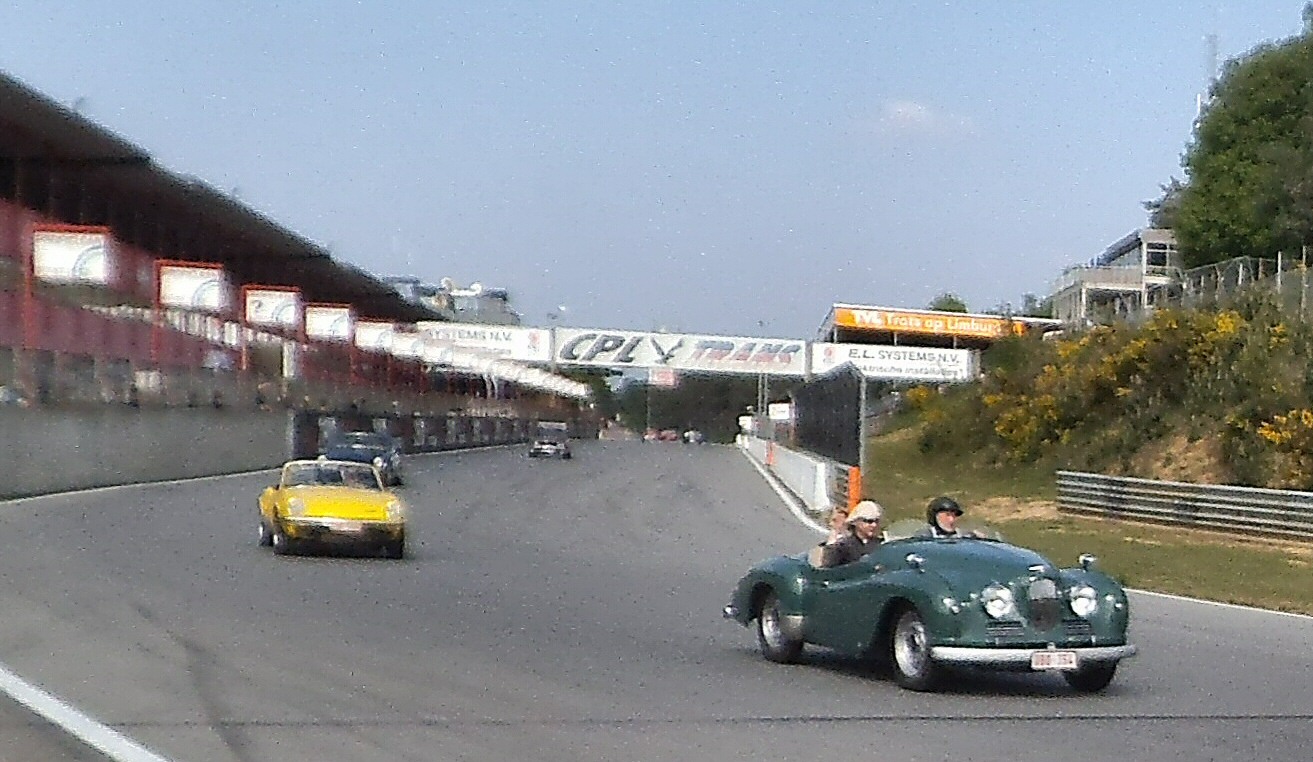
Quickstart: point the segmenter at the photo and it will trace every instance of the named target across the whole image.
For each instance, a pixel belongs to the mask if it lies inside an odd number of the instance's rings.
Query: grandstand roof
[[[156,164],[147,152],[0,71],[0,198],[7,197],[65,223],[108,226],[117,239],[137,245],[161,258],[221,264],[236,284],[248,283],[299,287],[306,302],[351,303],[362,317],[408,322],[443,319],[436,312],[406,300],[387,284],[356,267],[333,260],[328,251],[197,179],[173,174]]]

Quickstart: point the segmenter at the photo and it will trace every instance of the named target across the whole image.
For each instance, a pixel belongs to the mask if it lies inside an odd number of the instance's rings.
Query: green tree
[[[1303,209],[1313,197],[1313,132],[1309,121],[1313,116],[1313,33],[1307,25],[1303,34],[1282,42],[1260,46],[1245,56],[1228,62],[1195,129],[1195,134],[1183,161],[1189,180],[1182,188],[1164,187],[1164,196],[1157,208],[1171,216],[1171,201],[1180,199],[1172,220],[1187,268],[1240,256],[1273,257],[1279,251],[1313,239],[1313,216]],[[1311,8],[1305,7],[1306,19],[1313,19]]]
[[[1142,205],[1149,214],[1149,226],[1155,228],[1166,228],[1171,229],[1177,227],[1177,221],[1180,209],[1182,197],[1187,186],[1180,178],[1173,177],[1166,183],[1160,185],[1161,195],[1156,199],[1143,202]]]
[[[968,311],[966,303],[956,294],[951,292],[943,292],[929,302],[928,308],[932,310],[951,312],[965,313]]]

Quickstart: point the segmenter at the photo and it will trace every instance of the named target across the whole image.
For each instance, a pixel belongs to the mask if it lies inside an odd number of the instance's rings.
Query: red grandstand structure
[[[370,320],[403,331],[418,321],[442,320],[439,314],[405,299],[389,286],[196,179],[177,176],[157,165],[146,152],[0,73],[0,384],[37,404],[68,399],[128,400],[182,396],[193,402],[198,393],[249,398],[262,404],[296,395],[298,404],[332,406],[376,395],[394,407],[421,407],[437,393],[458,397],[536,395],[511,383],[487,384],[479,373],[436,369],[415,353],[358,345],[354,326]],[[245,299],[253,292],[296,294],[293,319],[252,319]],[[323,329],[323,316],[348,322],[347,331]],[[317,324],[307,324],[307,313],[313,309]]]

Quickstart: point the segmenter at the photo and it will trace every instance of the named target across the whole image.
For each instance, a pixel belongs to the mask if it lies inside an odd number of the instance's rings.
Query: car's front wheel
[[[768,660],[779,663],[792,663],[797,661],[803,649],[803,641],[789,636],[784,632],[778,596],[773,592],[769,592],[763,602],[757,617],[758,642],[763,655]]]
[[[278,555],[289,555],[293,550],[293,544],[291,538],[280,528],[275,526],[272,532],[271,543],[274,553]]]
[[[384,551],[386,557],[390,559],[400,559],[404,558],[405,550],[405,540],[403,536],[393,540],[389,541],[385,544]]]
[[[1062,673],[1064,677],[1070,686],[1077,691],[1084,693],[1092,693],[1101,691],[1108,686],[1114,677],[1118,664],[1114,662],[1089,664],[1076,670]]]
[[[262,547],[269,547],[273,542],[273,534],[262,517],[259,522],[258,537],[258,545]]]
[[[899,685],[910,690],[923,691],[934,690],[942,669],[931,660],[929,640],[924,622],[916,608],[908,608],[899,615],[896,621],[892,637],[890,658],[895,680]]]

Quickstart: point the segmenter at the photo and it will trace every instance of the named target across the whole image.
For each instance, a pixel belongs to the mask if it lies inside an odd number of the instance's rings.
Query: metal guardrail
[[[1313,540],[1313,492],[1294,491],[1161,481],[1078,472],[1058,471],[1057,476],[1058,507],[1060,511],[1261,535]]]

